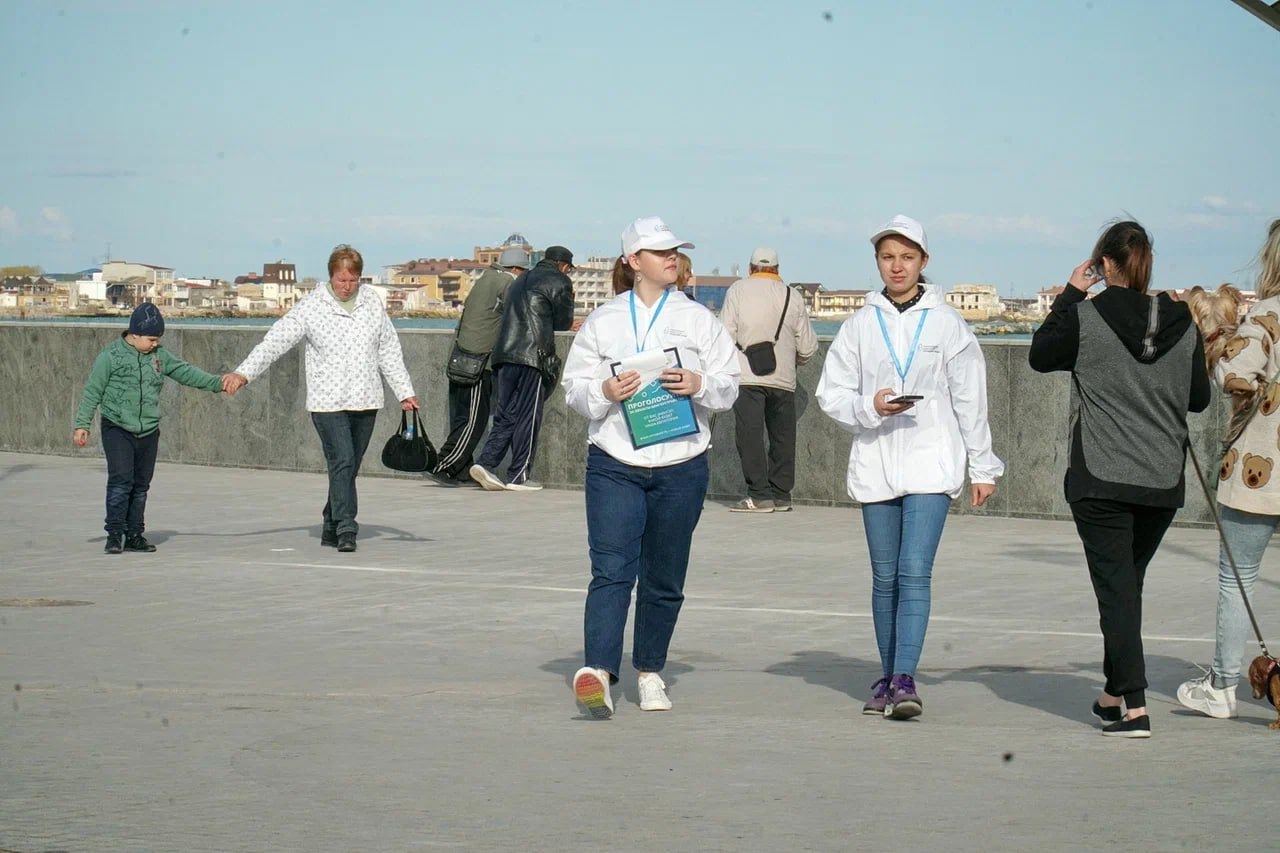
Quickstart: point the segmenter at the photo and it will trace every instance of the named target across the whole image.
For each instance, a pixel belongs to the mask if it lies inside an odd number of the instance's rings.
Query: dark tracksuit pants
[[[473,385],[462,385],[449,381],[450,432],[440,449],[435,474],[452,479],[464,477],[473,463],[473,455],[483,436],[489,419],[493,389],[493,371],[485,369],[479,382]]]
[[[1109,695],[1122,697],[1129,708],[1145,707],[1146,674],[1141,629],[1143,588],[1146,569],[1176,513],[1174,508],[1155,507],[1097,498],[1084,498],[1069,504],[1083,545],[1098,605],[1104,645],[1103,669],[1106,680],[1105,690]]]
[[[101,443],[107,463],[108,475],[106,494],[106,515],[104,527],[109,534],[140,535],[145,531],[145,511],[150,485],[154,472],[158,448],[159,429],[140,437],[104,417],[101,420]]]
[[[734,404],[736,444],[749,496],[756,500],[790,500],[795,478],[796,420],[795,392],[778,388],[743,385]],[[765,446],[766,433],[768,437],[768,450]]]
[[[539,430],[541,426],[545,397],[541,373],[537,368],[507,363],[496,367],[496,382],[498,390],[498,407],[495,413],[493,427],[477,463],[490,471],[496,471],[509,449],[511,458],[504,481],[508,483],[522,483],[530,478]]]

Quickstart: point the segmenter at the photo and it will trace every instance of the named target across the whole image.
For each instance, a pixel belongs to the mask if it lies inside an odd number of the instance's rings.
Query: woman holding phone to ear
[[[1145,704],[1146,673],[1141,632],[1142,594],[1146,570],[1184,497],[1184,463],[1188,434],[1187,413],[1205,410],[1211,398],[1202,342],[1187,304],[1171,299],[1167,293],[1148,294],[1154,256],[1150,238],[1139,222],[1121,221],[1106,227],[1088,260],[1078,265],[1031,342],[1029,364],[1037,372],[1070,371],[1072,376],[1069,452],[1064,489],[1084,550],[1097,601],[1104,644],[1104,688],[1091,707],[1106,737],[1150,738],[1151,730]],[[1102,280],[1106,287],[1089,300],[1088,291]]]
[[[845,321],[829,350],[815,397],[823,410],[854,436],[848,464],[847,493],[860,503],[872,568],[872,613],[882,670],[862,713],[907,720],[922,713],[922,703],[914,681],[930,613],[932,568],[950,503],[963,492],[967,465],[972,506],[981,506],[995,493],[995,481],[1005,468],[993,451],[987,413],[985,361],[978,342],[962,317],[922,275],[929,259],[924,227],[915,220],[899,214],[870,236],[884,289],[868,297],[866,307]]]

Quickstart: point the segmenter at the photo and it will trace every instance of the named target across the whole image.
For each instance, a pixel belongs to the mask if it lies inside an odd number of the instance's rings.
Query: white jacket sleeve
[[[303,339],[306,334],[306,324],[303,313],[307,310],[305,302],[300,304],[272,325],[264,337],[259,343],[233,372],[244,376],[247,380],[252,381],[262,374],[275,361]]]
[[[388,315],[383,313],[378,342],[378,355],[379,369],[398,400],[403,401],[415,395],[411,380],[404,362],[402,349],[396,330]]]
[[[727,329],[717,318],[707,314],[708,327],[701,338],[708,342],[700,354],[703,372],[701,389],[691,397],[698,405],[712,412],[725,411],[732,408],[738,396],[741,371],[736,347]]]
[[[988,419],[987,388],[985,362],[980,345],[970,330],[966,327],[961,329],[955,344],[959,349],[948,358],[946,365],[947,380],[953,408],[967,453],[969,478],[972,483],[994,484],[996,479],[1004,473],[1004,463],[994,454]]]
[[[867,395],[862,387],[862,373],[857,343],[857,329],[851,318],[844,323],[828,351],[816,393],[816,397],[822,410],[845,429],[853,433],[878,428],[884,419],[874,408],[873,396],[877,388],[868,389],[871,393]]]
[[[575,336],[563,369],[561,383],[568,405],[577,412],[590,420],[598,420],[605,417],[613,403],[604,396],[602,385],[612,374],[608,362],[599,351],[597,340],[597,324],[589,318]]]

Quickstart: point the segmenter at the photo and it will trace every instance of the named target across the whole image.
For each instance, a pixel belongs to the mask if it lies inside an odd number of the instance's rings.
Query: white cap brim
[[[629,255],[642,250],[652,250],[659,251],[671,249],[685,248],[692,249],[696,248],[694,243],[682,241],[675,237],[667,238],[650,241],[641,241],[642,243],[626,250],[624,254]]]

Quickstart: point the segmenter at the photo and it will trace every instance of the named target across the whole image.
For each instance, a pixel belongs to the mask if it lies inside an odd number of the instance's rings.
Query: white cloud
[[[1001,239],[1024,240],[1029,242],[1058,241],[1064,237],[1064,229],[1045,219],[1028,215],[1018,216],[1006,216],[966,213],[948,213],[937,217],[932,226],[933,230],[969,239]]]
[[[1237,218],[1257,216],[1260,207],[1253,201],[1236,202],[1220,195],[1206,195],[1173,219],[1176,226],[1197,230],[1220,230],[1237,227]]]
[[[0,235],[10,236],[18,234],[19,226],[17,213],[11,208],[4,206],[0,208]]]
[[[67,241],[73,238],[73,230],[71,224],[66,215],[59,207],[43,207],[39,212],[36,224],[33,229],[35,233],[61,241]]]

